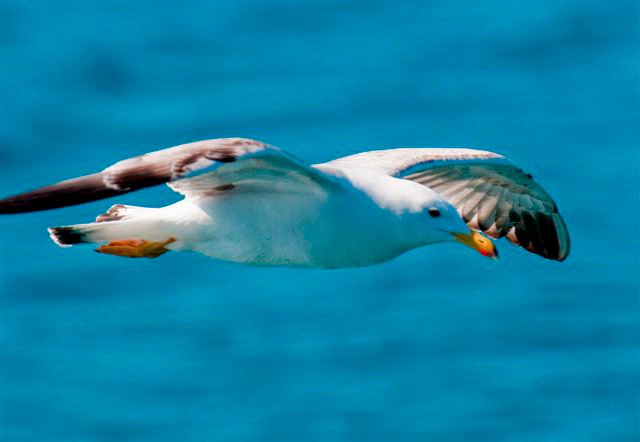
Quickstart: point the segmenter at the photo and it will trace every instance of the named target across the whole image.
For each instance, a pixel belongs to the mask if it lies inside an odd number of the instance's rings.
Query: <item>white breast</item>
[[[403,230],[402,219],[386,204],[382,206],[367,193],[363,192],[359,185],[346,186],[342,191],[310,194],[264,193],[231,194],[227,197],[218,197],[197,201],[198,206],[208,214],[210,223],[198,226],[194,236],[201,238],[183,246],[215,258],[259,265],[283,265],[327,268],[364,266],[388,260],[415,246],[411,240],[407,241],[407,232]],[[384,194],[382,186],[379,191]]]

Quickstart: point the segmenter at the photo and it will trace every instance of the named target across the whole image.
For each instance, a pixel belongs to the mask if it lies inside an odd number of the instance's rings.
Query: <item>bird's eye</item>
[[[440,211],[436,208],[430,208],[429,207],[428,212],[431,217],[438,217],[441,215]]]

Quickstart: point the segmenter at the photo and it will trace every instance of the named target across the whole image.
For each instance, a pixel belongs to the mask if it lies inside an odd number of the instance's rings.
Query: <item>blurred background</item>
[[[368,149],[387,147],[474,147],[499,151],[526,167],[555,198],[572,234],[572,255],[563,263],[545,261],[500,241],[501,262],[489,262],[466,248],[442,245],[416,250],[388,263],[365,269],[323,271],[242,267],[186,253],[170,253],[156,260],[130,260],[93,253],[90,247],[58,248],[47,237],[46,226],[90,221],[115,202],[159,207],[179,198],[163,187],[73,208],[1,218],[1,440],[6,441],[366,441],[636,441],[640,436],[639,167],[639,7],[637,2],[283,3],[257,2],[1,2],[1,195],[5,196],[99,169],[123,158],[185,142],[227,136],[255,137],[283,148],[312,163]]]

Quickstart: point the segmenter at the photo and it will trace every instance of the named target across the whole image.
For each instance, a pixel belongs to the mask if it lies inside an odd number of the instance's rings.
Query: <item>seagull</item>
[[[89,243],[98,244],[96,252],[123,257],[155,258],[169,251],[193,251],[212,258],[251,265],[320,268],[343,268],[369,266],[390,260],[412,249],[436,243],[461,243],[490,258],[498,258],[497,250],[490,238],[505,238],[512,243],[549,260],[563,261],[569,255],[570,243],[567,228],[553,200],[531,175],[500,154],[488,151],[462,148],[402,148],[368,151],[310,166],[283,150],[259,141],[243,138],[219,138],[180,145],[120,161],[100,172],[72,179],[0,200],[0,214],[12,214],[58,208],[111,197],[164,183],[185,198],[166,207],[152,208],[115,204],[93,222],[48,228],[50,237],[58,245],[64,247]]]

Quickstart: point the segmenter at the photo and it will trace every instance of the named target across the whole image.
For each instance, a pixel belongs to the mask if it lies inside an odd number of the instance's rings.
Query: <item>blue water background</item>
[[[4,196],[99,169],[125,157],[194,140],[227,136],[255,137],[281,147],[312,163],[372,148],[414,146],[473,147],[498,150],[527,167],[555,198],[572,234],[572,254],[565,263],[548,262],[499,240],[502,261],[494,263],[462,247],[440,245],[414,251],[391,262],[371,268],[329,271],[251,268],[210,260],[192,253],[171,253],[156,260],[129,260],[95,254],[90,247],[58,248],[47,239],[46,226],[85,222],[116,202],[160,207],[178,198],[164,187],[73,208],[1,218],[2,441],[292,441],[488,441],[634,441],[639,440],[640,346],[639,264],[639,8],[637,2],[298,3],[236,2],[1,2],[1,192]]]

